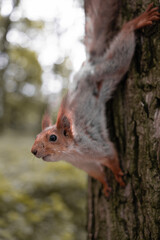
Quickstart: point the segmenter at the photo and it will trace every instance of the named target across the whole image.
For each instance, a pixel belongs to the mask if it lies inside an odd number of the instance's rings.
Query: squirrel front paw
[[[153,21],[157,21],[160,20],[160,13],[158,11],[158,7],[153,8],[153,3],[150,3],[145,12],[140,15],[140,16],[135,19],[136,26],[136,30],[137,29],[150,25],[154,24],[153,23]]]

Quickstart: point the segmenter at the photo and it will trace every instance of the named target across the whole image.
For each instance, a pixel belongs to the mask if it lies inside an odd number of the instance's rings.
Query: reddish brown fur
[[[37,152],[36,157],[41,158],[43,158],[43,160],[48,160],[44,157],[54,155],[55,157],[55,162],[57,158],[57,160],[59,160],[58,157],[59,156],[64,152],[65,152],[72,140],[68,137],[66,138],[63,133],[63,128],[57,129],[54,125],[51,129],[47,129],[47,128],[44,130],[37,136],[33,146],[31,150],[33,154],[34,153],[36,149]],[[55,142],[50,142],[49,139],[50,135],[51,135],[54,134],[57,136],[57,141]],[[49,159],[48,161],[50,161]],[[54,161],[53,159],[52,161]]]

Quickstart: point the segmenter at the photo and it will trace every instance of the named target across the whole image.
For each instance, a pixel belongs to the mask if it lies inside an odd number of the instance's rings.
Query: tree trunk
[[[156,23],[137,33],[137,45],[134,58],[129,72],[122,82],[119,86],[112,100],[107,103],[107,123],[111,138],[118,150],[121,166],[125,174],[124,179],[127,185],[122,189],[116,182],[110,170],[106,169],[106,173],[108,182],[112,189],[110,196],[108,199],[103,195],[101,184],[89,177],[88,210],[88,240],[126,240],[130,239],[149,240],[159,240],[160,238],[160,140],[160,24]],[[121,6],[121,11],[122,19],[126,21],[138,15],[145,10],[148,4],[148,0],[139,1],[125,0]],[[158,1],[155,1],[155,5],[158,5]]]

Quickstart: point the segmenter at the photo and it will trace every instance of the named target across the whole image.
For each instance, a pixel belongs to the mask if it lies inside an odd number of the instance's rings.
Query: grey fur
[[[105,104],[111,97],[117,85],[128,70],[130,63],[134,53],[135,43],[134,31],[130,28],[126,33],[126,29],[122,29],[122,31],[117,35],[107,51],[106,51],[102,57],[98,57],[97,63],[92,63],[89,61],[86,62],[79,72],[75,77],[76,87],[70,91],[69,91],[67,99],[67,108],[72,114],[73,121],[72,121],[74,132],[74,137],[75,141],[77,141],[81,147],[82,152],[92,152],[93,155],[97,153],[103,156],[112,155],[112,148],[108,136],[108,132],[106,129]],[[100,89],[101,90],[97,89],[96,81],[97,83],[98,81],[102,80],[102,85]],[[96,96],[95,91],[100,93]],[[79,143],[79,139],[82,141]]]

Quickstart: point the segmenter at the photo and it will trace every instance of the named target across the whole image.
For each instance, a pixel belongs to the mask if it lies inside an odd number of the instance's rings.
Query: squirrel
[[[81,169],[88,173],[88,175],[96,179],[102,183],[105,196],[108,196],[111,190],[107,183],[104,167],[108,167],[113,173],[120,186],[125,186],[123,179],[123,173],[120,167],[119,162],[118,154],[113,144],[110,140],[106,124],[105,107],[105,103],[110,99],[119,82],[128,70],[134,53],[135,45],[135,30],[151,25],[155,21],[160,20],[160,14],[157,7],[153,7],[153,3],[149,4],[145,12],[138,17],[124,24],[120,32],[113,38],[108,49],[104,49],[106,38],[106,31],[104,35],[105,23],[107,30],[110,29],[114,19],[110,20],[108,15],[105,15],[109,8],[105,5],[107,1],[97,0],[85,0],[85,7],[86,18],[85,27],[86,34],[85,43],[87,55],[87,59],[79,71],[74,78],[75,86],[69,90],[67,94],[62,101],[58,114],[56,123],[53,125],[50,117],[48,113],[45,114],[42,121],[42,132],[38,134],[32,147],[31,151],[37,158],[41,158],[45,161],[51,162],[64,160]],[[117,14],[117,6],[112,6],[112,15]],[[108,0],[111,6],[112,2],[116,5],[118,1]],[[111,24],[107,24],[109,20]]]

